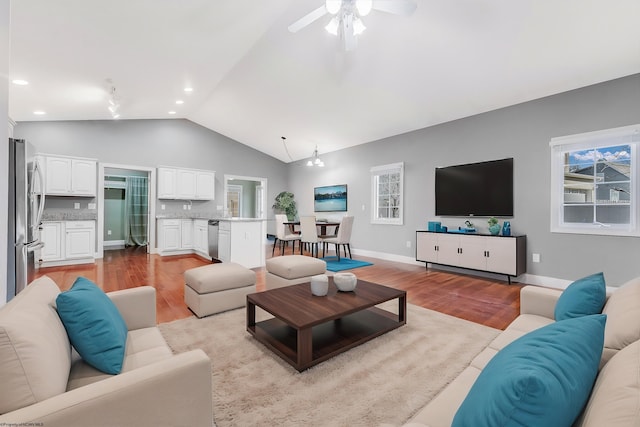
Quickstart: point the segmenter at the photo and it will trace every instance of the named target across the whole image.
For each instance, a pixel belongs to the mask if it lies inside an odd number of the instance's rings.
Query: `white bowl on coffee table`
[[[345,272],[347,273],[338,273],[334,274],[333,279],[334,283],[339,291],[346,292],[354,291],[356,287],[357,283],[357,277],[352,273]]]

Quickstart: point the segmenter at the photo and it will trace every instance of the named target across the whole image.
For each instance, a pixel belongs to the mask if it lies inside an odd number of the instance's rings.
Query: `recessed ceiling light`
[[[168,114],[172,115],[176,114],[176,111],[169,111]]]
[[[45,111],[37,110],[38,111],[34,111],[33,114],[38,115],[45,115],[46,113]]]
[[[184,90],[184,92],[189,93],[193,92],[193,88],[191,87],[185,87]]]
[[[178,105],[180,105],[184,104],[184,101],[182,100],[176,100],[176,102],[174,102]]]
[[[29,82],[25,80],[19,79],[15,79],[11,81],[13,82],[12,83],[16,85],[22,85],[22,86],[30,84],[29,83]]]

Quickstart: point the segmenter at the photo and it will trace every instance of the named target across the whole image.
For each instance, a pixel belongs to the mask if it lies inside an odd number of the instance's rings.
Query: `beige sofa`
[[[128,331],[122,372],[117,375],[104,374],[85,363],[71,347],[64,327],[55,309],[55,300],[60,291],[57,285],[46,276],[32,283],[0,310],[0,425],[89,426],[209,426],[213,423],[211,369],[209,357],[199,349],[174,356],[156,326],[156,302],[155,289],[148,286],[108,293],[126,322]]]
[[[640,425],[640,277],[627,283],[610,295],[602,312],[607,315],[604,345],[599,372],[589,400],[582,415],[574,426],[587,427],[616,427]],[[432,427],[449,427],[458,409],[482,370],[493,356],[508,344],[529,332],[554,322],[554,308],[562,292],[559,290],[526,285],[521,292],[521,302],[520,315],[482,352],[472,361],[470,365],[430,402],[409,420],[405,427],[427,426]]]

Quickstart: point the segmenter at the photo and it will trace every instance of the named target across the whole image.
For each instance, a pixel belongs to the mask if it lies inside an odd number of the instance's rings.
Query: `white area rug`
[[[430,400],[466,367],[471,360],[498,334],[497,330],[409,304],[406,325],[300,373],[254,339],[246,330],[245,308],[200,319],[194,317],[160,325],[160,329],[174,351],[178,353],[198,348],[203,349],[212,360],[213,402],[215,423],[219,427],[234,426],[373,426],[382,424],[401,425]]]

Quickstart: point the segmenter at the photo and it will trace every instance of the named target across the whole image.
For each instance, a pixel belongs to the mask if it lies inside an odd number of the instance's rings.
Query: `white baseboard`
[[[125,240],[108,240],[110,241],[105,240],[103,243],[103,247],[120,246],[124,246],[125,244]]]

